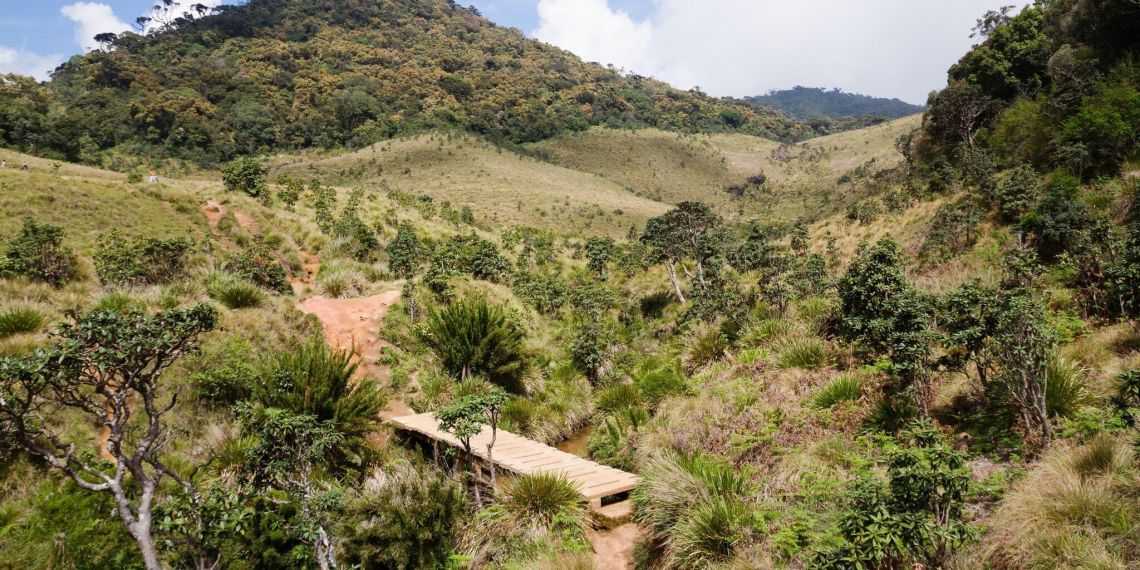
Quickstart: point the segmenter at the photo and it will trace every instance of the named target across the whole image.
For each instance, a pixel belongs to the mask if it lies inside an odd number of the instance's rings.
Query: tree
[[[673,210],[649,220],[640,240],[650,247],[654,260],[665,263],[674,292],[680,302],[685,302],[676,271],[679,264],[688,259],[694,260],[696,267],[695,275],[686,269],[686,273],[703,286],[706,281],[706,270],[711,262],[722,253],[723,241],[720,218],[705,204],[697,202],[682,202]]]
[[[0,358],[0,430],[9,434],[25,451],[67,475],[82,489],[112,494],[116,505],[116,513],[137,543],[147,570],[159,570],[161,566],[152,532],[155,501],[162,480],[168,477],[186,485],[185,481],[162,461],[161,454],[169,436],[164,418],[174,407],[177,400],[173,395],[165,402],[160,380],[164,372],[182,356],[196,349],[200,335],[214,328],[217,319],[214,309],[205,304],[188,309],[166,311],[155,316],[129,312],[98,311],[58,328],[55,344],[29,356]],[[103,428],[101,449],[110,464],[76,455],[76,443],[67,441],[51,427],[55,414],[64,409],[78,411]],[[143,420],[140,432],[135,433],[131,420],[141,410]]]
[[[422,254],[422,247],[413,227],[406,223],[401,223],[398,228],[396,237],[389,243],[386,249],[389,259],[389,269],[400,278],[409,279],[414,276],[421,262]]]
[[[63,229],[50,224],[41,224],[30,218],[25,218],[20,235],[9,242],[4,256],[0,261],[0,276],[8,274],[24,276],[30,279],[47,283],[55,287],[59,287],[77,276],[77,261],[74,253],[63,245]]]
[[[479,395],[468,395],[446,406],[435,415],[440,429],[453,435],[462,445],[465,455],[467,466],[465,470],[465,479],[470,487],[471,481],[471,472],[474,468],[474,454],[472,448],[472,438],[481,433],[486,416],[484,403]],[[480,484],[476,481],[473,488],[477,506],[482,507]]]
[[[521,393],[524,389],[521,380],[525,367],[523,341],[525,337],[524,331],[501,307],[489,304],[485,299],[477,298],[457,302],[429,314],[425,324],[417,330],[417,336],[439,358],[444,369],[452,376],[462,381],[474,376],[482,376],[513,393]]]
[[[994,334],[988,347],[997,370],[994,388],[989,394],[999,402],[1006,401],[1018,418],[1028,437],[1039,446],[1046,446],[1052,440],[1052,430],[1046,401],[1048,375],[1047,369],[1053,349],[1054,339],[1045,315],[1044,307],[1026,291],[1012,291],[1007,293],[998,315]]]
[[[229,163],[223,169],[223,182],[227,191],[240,191],[252,197],[260,197],[267,189],[266,185],[267,169],[261,161],[251,156],[244,156]]]
[[[955,81],[931,98],[928,111],[924,118],[925,129],[939,141],[954,146],[964,143],[971,148],[975,147],[977,134],[991,119],[998,109],[998,103],[975,85],[961,81]]]
[[[615,250],[615,244],[612,238],[592,237],[586,241],[585,248],[588,268],[600,279],[605,279],[606,275],[606,265],[613,257]]]

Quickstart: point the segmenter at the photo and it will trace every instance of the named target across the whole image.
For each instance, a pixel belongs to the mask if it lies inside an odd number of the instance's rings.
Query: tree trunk
[[[159,560],[157,549],[152,536],[149,522],[149,516],[145,515],[140,515],[139,520],[129,526],[130,534],[135,538],[141,553],[145,567],[149,570],[161,570],[162,566]]]
[[[318,561],[321,570],[336,570],[337,566],[331,541],[323,526],[318,526],[318,532],[316,548]]]
[[[669,260],[666,264],[669,277],[676,296],[680,303],[685,303],[686,300],[682,292],[677,276],[675,263]]]

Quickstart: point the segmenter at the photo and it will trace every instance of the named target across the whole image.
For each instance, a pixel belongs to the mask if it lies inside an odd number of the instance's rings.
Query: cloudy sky
[[[975,19],[985,11],[1006,4],[1026,5],[1029,0],[460,0],[473,3],[487,17],[503,25],[517,27],[529,35],[567,49],[585,58],[665,80],[683,88],[698,86],[710,94],[744,96],[797,85],[830,87],[923,103],[929,91],[945,84],[945,71],[972,43],[969,35]],[[77,2],[53,0],[0,0],[0,4],[20,3],[19,11],[9,10],[0,21],[0,72],[17,72],[45,78],[51,69],[70,55],[94,48],[94,34],[127,30],[137,17],[146,13],[153,0],[93,0]],[[188,5],[199,2],[213,6],[224,0],[182,0]]]

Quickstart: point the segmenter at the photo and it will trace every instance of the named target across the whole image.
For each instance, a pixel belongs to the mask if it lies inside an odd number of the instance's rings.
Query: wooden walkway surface
[[[492,449],[492,458],[495,465],[504,470],[519,475],[546,473],[560,474],[576,485],[583,496],[593,509],[602,513],[623,511],[621,507],[603,510],[603,504],[624,502],[623,494],[632,490],[639,483],[639,476],[602,465],[500,429],[497,433],[496,442]],[[394,418],[389,421],[399,429],[414,432],[460,449],[462,445],[454,436],[440,429],[436,418],[429,413]],[[485,425],[481,433],[471,439],[472,452],[481,459],[487,461],[487,444],[490,440],[492,431]]]

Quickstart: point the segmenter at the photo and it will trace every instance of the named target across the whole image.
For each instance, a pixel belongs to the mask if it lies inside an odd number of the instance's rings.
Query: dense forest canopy
[[[791,89],[771,91],[765,95],[746,97],[745,100],[757,106],[764,105],[774,107],[797,119],[806,120],[825,118],[835,119],[861,117],[876,117],[886,119],[898,118],[922,112],[923,106],[910,104],[896,98],[882,98],[856,93],[849,93],[837,88],[831,89],[796,86]]]
[[[526,143],[597,125],[658,128],[686,132],[738,131],[786,141],[799,140],[811,134],[806,126],[773,112],[670,87],[664,83],[584,62],[568,52],[525,37],[519,30],[498,27],[471,10],[444,0],[252,0],[246,5],[220,7],[215,15],[180,18],[149,34],[100,35],[105,48],[75,57],[57,69],[46,86],[11,75],[0,82],[0,143],[39,153],[94,162],[102,151],[116,148],[209,162],[276,149],[361,146],[400,134],[436,128],[462,128],[504,143]]]

